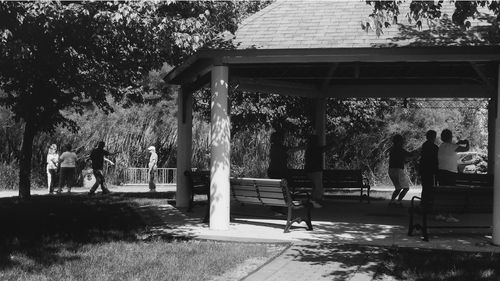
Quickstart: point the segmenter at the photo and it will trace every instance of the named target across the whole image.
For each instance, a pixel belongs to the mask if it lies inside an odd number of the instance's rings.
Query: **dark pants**
[[[432,189],[435,185],[435,173],[431,171],[421,171],[422,190],[422,194],[421,194],[423,202],[427,203],[432,201]]]
[[[445,170],[438,170],[438,181],[439,185],[444,186],[454,186],[456,185],[457,173],[452,172]]]
[[[59,186],[59,190],[63,190],[61,189],[65,186],[67,186],[69,190],[70,190],[74,183],[75,173],[75,167],[61,167],[60,169]]]
[[[56,187],[57,170],[58,169],[48,169],[48,173],[49,172],[51,176],[51,180],[49,188],[49,192],[52,193],[54,190],[55,185]]]
[[[103,192],[108,192],[108,188],[107,190],[105,183],[105,179],[102,170],[93,169],[93,173],[96,180],[95,184],[92,187],[90,191],[90,193],[94,193],[99,186],[100,185]]]
[[[156,190],[155,180],[156,170],[157,169],[151,169],[149,175],[149,189],[152,191]]]

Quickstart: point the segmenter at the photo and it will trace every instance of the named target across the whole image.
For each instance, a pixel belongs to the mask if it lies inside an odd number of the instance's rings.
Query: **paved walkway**
[[[153,214],[155,220],[160,220],[151,230],[153,236],[168,233],[181,236],[188,236],[198,239],[210,239],[228,241],[263,242],[285,242],[291,245],[280,255],[243,280],[373,280],[376,269],[376,260],[372,260],[379,248],[370,246],[408,247],[470,251],[500,252],[500,247],[491,245],[491,230],[433,230],[430,235],[430,242],[423,242],[418,235],[411,237],[407,236],[408,213],[405,208],[387,207],[387,200],[382,199],[374,200],[369,204],[353,200],[327,199],[324,208],[312,210],[314,231],[307,231],[304,224],[294,225],[289,233],[282,233],[286,220],[280,216],[274,216],[269,210],[256,206],[232,207],[232,220],[228,230],[222,231],[210,230],[209,226],[201,222],[207,207],[197,205],[190,214],[169,204],[154,207],[162,212]],[[461,215],[459,224],[473,221],[486,224],[491,223],[492,215]],[[129,192],[147,192],[148,186],[121,186],[110,188],[114,193]],[[374,188],[373,197],[390,196],[390,189],[380,189]],[[173,186],[159,186],[158,191],[176,191]],[[148,213],[147,208],[136,212],[147,221]],[[0,197],[17,196],[17,192],[0,192]],[[77,188],[72,191],[77,195],[89,191],[83,188]],[[420,193],[418,188],[408,194],[407,199]],[[352,245],[366,246],[363,252],[352,248]],[[36,190],[31,193],[37,195],[47,194],[45,190]],[[388,276],[377,276],[376,280],[393,280]],[[404,201],[407,206],[410,201]]]

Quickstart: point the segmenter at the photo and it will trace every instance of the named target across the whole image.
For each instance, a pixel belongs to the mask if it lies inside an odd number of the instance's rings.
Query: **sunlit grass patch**
[[[277,254],[285,246],[279,246],[267,244],[229,243],[206,241],[167,241],[157,240],[149,242],[113,242],[81,245],[63,244],[51,245],[61,251],[55,253],[36,255],[30,255],[29,251],[17,252],[12,252],[6,261],[1,265],[0,274],[0,280],[143,280],[210,280],[229,272],[248,260],[261,260],[255,267]],[[240,274],[248,274],[248,268],[246,272],[240,272]]]

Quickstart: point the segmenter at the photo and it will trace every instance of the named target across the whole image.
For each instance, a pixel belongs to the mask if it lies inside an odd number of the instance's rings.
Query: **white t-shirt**
[[[47,156],[47,169],[57,169],[57,164],[59,159],[59,155],[56,153],[48,153]]]
[[[439,146],[438,155],[438,166],[440,170],[444,170],[456,173],[458,173],[457,163],[458,161],[458,156],[456,150],[459,146],[459,145],[451,143],[443,143]]]
[[[157,161],[158,157],[156,152],[155,154],[154,150],[151,154],[148,166],[150,170],[151,169],[156,169],[157,167]]]

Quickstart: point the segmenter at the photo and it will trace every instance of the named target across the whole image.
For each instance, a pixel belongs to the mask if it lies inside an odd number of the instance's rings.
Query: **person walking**
[[[403,207],[402,200],[409,190],[409,180],[408,176],[405,172],[404,167],[405,162],[410,158],[414,156],[415,152],[409,152],[403,148],[404,143],[404,139],[401,134],[396,134],[393,138],[393,145],[390,149],[389,160],[389,169],[388,173],[391,180],[393,184],[395,189],[392,194],[389,206]]]
[[[72,151],[72,147],[69,143],[65,148],[65,150],[58,159],[61,161],[60,168],[59,184],[59,188],[57,193],[61,193],[64,186],[67,186],[69,192],[71,192],[71,189],[74,183],[75,177],[76,168],[77,154]]]
[[[155,177],[156,175],[158,158],[155,147],[151,145],[148,149],[150,156],[148,166],[149,182],[149,186],[150,192],[155,192],[156,190]]]
[[[91,188],[88,194],[90,196],[94,195],[97,188],[101,185],[102,193],[105,194],[111,193],[106,186],[103,170],[104,165],[105,157],[113,154],[104,149],[105,145],[105,141],[100,141],[97,145],[97,147],[92,150],[90,155],[90,159],[92,162],[92,167],[94,176],[96,180],[95,184]]]
[[[47,178],[47,186],[49,194],[53,193],[57,177],[57,171],[59,160],[59,156],[57,152],[57,145],[55,144],[51,144],[49,148],[48,153],[46,158],[47,166],[46,164]]]
[[[438,168],[438,153],[439,147],[435,144],[437,132],[433,130],[426,131],[426,140],[423,144],[421,150],[421,155],[419,165],[419,169],[421,178],[422,188],[422,201],[426,204],[431,201],[432,189],[435,184]]]

